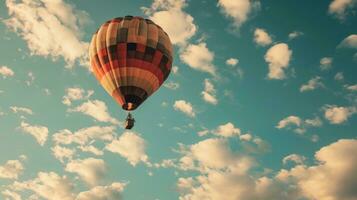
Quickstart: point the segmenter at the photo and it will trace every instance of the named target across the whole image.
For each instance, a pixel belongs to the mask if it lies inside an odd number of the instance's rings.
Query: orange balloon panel
[[[106,91],[126,110],[134,110],[159,88],[167,78],[171,70],[173,57],[173,52],[172,45],[168,36],[161,27],[150,20],[139,17],[126,16],[113,19],[104,23],[92,37],[90,48],[90,61],[94,75]]]

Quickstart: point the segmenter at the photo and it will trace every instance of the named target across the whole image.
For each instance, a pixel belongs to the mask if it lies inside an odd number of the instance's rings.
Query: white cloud
[[[52,152],[56,159],[57,159],[63,163],[64,163],[64,159],[66,159],[71,160],[75,153],[75,150],[68,148],[57,145],[51,148]]]
[[[300,92],[303,92],[310,91],[314,90],[318,88],[323,88],[324,86],[324,85],[321,81],[321,77],[317,76],[318,77],[313,78],[308,81],[308,83],[304,84],[300,87]]]
[[[215,105],[219,104],[216,96],[216,89],[215,89],[213,84],[212,83],[209,79],[205,79],[204,82],[204,91],[201,92],[202,97],[205,102]]]
[[[84,180],[87,184],[92,185],[96,185],[104,176],[106,172],[106,165],[104,161],[105,160],[99,159],[91,158],[87,158],[83,160],[72,160],[68,162],[65,168],[65,170],[69,172],[78,174],[82,180]]]
[[[216,135],[224,137],[230,137],[237,136],[241,134],[241,130],[240,129],[236,127],[230,122],[227,123],[223,125],[218,126],[216,130],[212,131],[213,134]]]
[[[106,145],[106,149],[114,153],[117,153],[127,159],[130,164],[134,166],[141,161],[148,164],[148,157],[146,154],[146,143],[144,139],[137,134],[133,132],[126,131],[117,139],[112,141],[111,143]]]
[[[183,11],[187,4],[185,0],[154,0],[150,8],[143,7],[142,9],[146,15],[150,15],[148,17],[164,29],[168,34],[172,43],[182,46],[186,44],[189,39],[196,33],[197,28],[191,15]],[[174,19],[175,23],[172,23]]]
[[[68,110],[70,112],[80,112],[84,114],[92,117],[97,120],[101,122],[109,122],[115,124],[119,124],[119,121],[116,119],[110,116],[106,105],[103,101],[97,100],[87,100],[89,101],[85,102],[79,106]]]
[[[33,114],[33,111],[31,109],[24,107],[11,106],[10,109],[11,109],[13,113],[20,113],[20,112],[31,115]]]
[[[254,32],[254,40],[257,45],[264,46],[270,45],[272,42],[272,40],[270,36],[266,31],[266,30],[260,28],[256,28]]]
[[[4,79],[5,78],[10,76],[14,76],[15,72],[14,74],[13,70],[6,66],[1,66],[0,69],[0,75],[2,75]]]
[[[352,92],[356,92],[357,90],[357,84],[353,85],[347,85],[343,86],[346,87],[344,88]]]
[[[62,103],[68,106],[70,106],[73,100],[74,101],[80,100],[82,99],[89,98],[94,92],[93,90],[89,90],[85,91],[84,89],[78,87],[74,87],[72,88],[67,88],[66,90],[66,94],[62,99]],[[86,95],[84,94],[87,93]]]
[[[325,118],[332,124],[340,124],[346,122],[350,116],[351,116],[357,112],[357,109],[354,107],[345,107],[333,105],[326,105],[324,109],[325,111]]]
[[[333,60],[333,58],[329,57],[323,57],[322,59],[321,57],[320,64],[320,69],[324,71],[327,70],[331,69]]]
[[[22,37],[26,42],[32,54],[43,56],[49,56],[55,59],[62,57],[69,66],[73,66],[77,60],[83,66],[87,61],[87,55],[88,43],[80,40],[83,34],[83,25],[87,23],[89,20],[88,14],[84,11],[75,9],[73,5],[63,2],[63,0],[51,1],[44,0],[34,1],[28,1],[24,0],[20,2],[13,0],[6,0],[6,4],[10,18],[3,21],[8,27]]]
[[[111,141],[114,137],[114,132],[116,128],[115,126],[94,126],[90,127],[84,128],[77,130],[78,131],[72,133],[70,130],[66,129],[61,130],[56,133],[52,136],[53,141],[57,144],[65,144],[67,145],[73,143],[84,145],[93,140]]]
[[[306,157],[296,154],[291,154],[283,158],[282,162],[284,163],[282,164],[287,164],[289,162],[294,162],[296,164],[304,164],[304,163],[306,159]]]
[[[343,48],[341,47],[345,48],[348,48],[357,49],[357,34],[352,34],[347,37],[340,43],[338,47]]]
[[[286,78],[285,71],[283,70],[288,68],[292,53],[287,44],[283,43],[279,43],[270,48],[265,55],[265,61],[269,63],[269,69],[268,78],[271,79],[282,79]]]
[[[27,74],[28,78],[29,79],[25,81],[25,82],[27,86],[31,86],[33,83],[35,79],[35,74],[34,76],[33,72],[28,72]]]
[[[344,75],[343,72],[340,72],[336,73],[336,75],[334,77],[335,80],[340,81],[344,79]]]
[[[281,170],[277,177],[283,181],[296,182],[296,186],[301,190],[302,195],[309,199],[330,200],[336,200],[340,199],[349,200],[355,199],[356,195],[357,180],[357,174],[354,172],[357,167],[357,158],[356,154],[350,152],[357,152],[357,140],[353,139],[343,139],[324,147],[315,153],[315,157],[317,161],[317,164],[309,167],[302,165],[296,166],[288,171],[286,170]]]
[[[195,117],[196,114],[191,103],[187,102],[184,100],[177,100],[176,102],[175,100],[174,106],[173,104],[174,109],[180,111],[184,113],[190,117]]]
[[[233,1],[229,0],[218,0],[218,5],[221,9],[221,11],[225,16],[233,19],[235,28],[238,28],[245,23],[248,19],[249,15],[260,7],[260,1],[242,0]]]
[[[291,115],[293,116],[289,116],[281,120],[276,127],[276,128],[281,129],[293,129],[293,131],[299,134],[302,134],[306,132],[306,128],[311,127],[318,127],[322,126],[322,122],[320,118],[318,117],[313,118],[304,120],[299,117],[295,116]]]
[[[328,9],[329,14],[336,16],[338,19],[343,20],[344,20],[349,13],[352,8],[354,8],[357,2],[356,0],[334,0],[330,3],[329,7],[329,11]]]
[[[26,158],[26,156],[22,155],[20,156],[20,160],[10,160],[6,161],[6,163],[2,165],[0,165],[0,179],[18,179],[19,176],[23,173],[24,169],[24,167],[21,161],[25,160]]]
[[[47,139],[48,133],[49,132],[47,127],[38,125],[31,125],[27,123],[23,122],[22,121],[19,128],[24,132],[29,134],[33,136],[40,145],[43,146]]]
[[[96,186],[94,187],[88,191],[82,192],[77,195],[76,200],[121,200],[123,199],[121,194],[124,189],[124,188],[126,185],[125,183],[115,182],[110,185],[106,186]]]
[[[288,36],[289,38],[291,40],[303,35],[305,33],[298,31],[294,31],[290,33],[289,34]]]
[[[10,187],[12,189],[18,191],[30,190],[36,194],[36,196],[40,197],[44,199],[63,200],[74,200],[74,195],[72,191],[73,189],[73,185],[70,181],[66,176],[61,176],[53,172],[39,172],[37,177],[31,180],[20,182],[15,181]]]
[[[165,82],[163,86],[171,90],[177,90],[180,86],[180,84],[176,82],[170,81],[166,83]]]
[[[189,44],[183,51],[180,55],[180,59],[189,66],[194,69],[199,71],[206,72],[214,76],[216,75],[216,69],[214,65],[212,64],[214,57],[214,53],[210,51],[207,47],[205,42],[202,42],[198,44]]]
[[[226,60],[226,65],[235,66],[239,63],[239,60],[235,58],[230,58]]]
[[[279,121],[278,125],[275,127],[279,129],[285,128],[292,125],[299,126],[301,126],[302,122],[302,121],[299,117],[295,116],[289,116],[283,119],[284,120]]]

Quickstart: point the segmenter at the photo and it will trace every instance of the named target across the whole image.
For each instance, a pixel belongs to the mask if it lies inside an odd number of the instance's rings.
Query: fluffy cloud
[[[347,15],[348,15],[350,10],[356,5],[357,1],[355,0],[334,0],[330,3],[329,7],[329,11],[328,9],[329,14],[333,15],[340,19],[340,20],[344,20]]]
[[[97,100],[87,100],[89,101],[85,102],[79,106],[72,109],[69,109],[69,112],[80,112],[84,114],[92,117],[97,120],[101,122],[109,122],[115,124],[119,124],[119,121],[116,119],[110,116],[106,105],[103,101]]]
[[[43,146],[47,139],[48,133],[49,132],[47,127],[38,125],[31,125],[27,123],[23,122],[21,122],[19,129],[26,133],[27,133],[33,136],[40,145]]]
[[[354,107],[345,107],[333,105],[326,105],[324,108],[325,112],[324,117],[332,124],[340,124],[346,122],[350,116],[357,112],[357,109]]]
[[[216,97],[216,91],[213,84],[212,83],[209,79],[205,79],[204,82],[204,91],[201,92],[201,93],[203,100],[211,104],[216,105],[217,105],[218,101]]]
[[[106,172],[106,165],[104,161],[100,159],[91,158],[87,158],[83,160],[72,160],[68,162],[65,168],[66,171],[78,174],[82,180],[83,179],[87,184],[92,185],[96,185],[104,176]]]
[[[5,198],[7,200],[19,200],[23,199],[20,197],[22,196],[17,193],[13,191],[11,191],[7,189],[3,190],[1,193]]]
[[[299,117],[295,116],[291,115],[293,116],[289,116],[281,120],[276,127],[276,128],[281,129],[293,129],[293,131],[297,133],[302,134],[306,132],[306,128],[311,127],[318,127],[322,126],[322,122],[320,118],[318,117],[317,117],[310,119],[303,120]]]
[[[184,113],[190,117],[195,117],[196,114],[191,103],[187,102],[184,100],[177,100],[176,102],[175,100],[174,106],[173,104],[174,109],[180,111]]]
[[[256,28],[254,32],[254,40],[257,45],[264,46],[270,45],[272,42],[272,40],[270,36],[265,30],[260,28]]]
[[[1,66],[0,69],[0,75],[2,75],[4,79],[5,78],[11,76],[12,76],[16,73],[13,72],[13,70],[6,66]]]
[[[98,186],[94,187],[88,191],[83,192],[79,193],[76,199],[77,200],[120,200],[122,199],[122,195],[121,194],[124,189],[124,188],[126,185],[125,183],[115,182],[110,185],[106,186]]]
[[[344,48],[348,48],[357,49],[357,34],[353,34],[351,35],[350,35],[343,40],[339,45],[338,47]]]
[[[66,129],[61,130],[56,133],[52,136],[53,141],[57,144],[65,144],[67,145],[73,143],[84,145],[93,140],[111,141],[114,137],[114,132],[116,128],[113,126],[91,126],[93,127],[84,128],[80,129],[75,132],[72,133],[70,130]]]
[[[228,137],[237,136],[241,134],[241,130],[240,129],[236,127],[230,122],[227,123],[223,125],[218,126],[216,130],[212,131],[213,134],[224,137]]]
[[[26,1],[6,0],[6,4],[10,18],[4,21],[7,26],[22,37],[26,42],[32,54],[43,56],[51,56],[54,60],[62,56],[68,66],[72,66],[77,61],[83,65],[87,62],[87,55],[88,43],[81,41],[83,25],[89,21],[88,13],[76,9],[71,5],[66,3],[61,0],[53,1],[42,0],[34,1]]]
[[[194,200],[207,199],[218,200],[222,199],[229,200],[235,200],[239,199],[252,200],[294,199],[291,191],[286,189],[276,181],[270,178],[263,176],[251,176],[249,172],[256,163],[253,159],[248,156],[233,152],[230,148],[227,139],[207,139],[196,144],[190,146],[186,149],[181,150],[185,154],[180,160],[179,167],[184,170],[197,170],[202,173],[195,177],[181,177],[178,179],[177,186],[180,193],[180,200]]]
[[[233,19],[235,28],[239,28],[242,25],[247,21],[250,14],[254,11],[260,8],[260,3],[259,1],[245,0],[239,0],[235,1],[227,0],[219,0],[217,5],[221,8],[221,12],[227,17]]]
[[[282,79],[286,78],[286,77],[284,69],[288,68],[292,53],[287,44],[283,43],[279,43],[270,48],[265,55],[265,61],[269,63],[269,69],[268,78],[271,79]]]
[[[281,170],[277,177],[282,180],[287,181],[294,181],[301,191],[302,195],[309,199],[330,200],[335,200],[342,199],[349,200],[355,199],[357,194],[355,189],[357,185],[357,175],[355,172],[357,165],[357,155],[350,152],[357,152],[357,140],[353,139],[343,139],[324,147],[315,153],[315,157],[318,162],[316,165],[308,167],[304,165],[298,165],[288,171],[286,170]]]
[[[52,152],[56,159],[57,159],[63,163],[64,163],[64,159],[68,159],[71,160],[75,153],[75,150],[57,145],[51,148]]]
[[[300,92],[303,92],[315,90],[315,89],[324,87],[324,85],[321,81],[321,77],[317,76],[318,77],[313,78],[308,81],[308,83],[304,84],[300,87]]]
[[[24,1],[18,2],[14,0],[6,0],[6,4],[10,18],[5,20],[5,24],[11,29],[22,37],[26,42],[32,54],[43,56],[50,56],[54,59],[61,57],[67,62],[68,66],[72,66],[77,60],[83,65],[87,60],[87,55],[88,43],[81,40],[82,34],[83,36],[82,28],[85,23],[89,21],[88,14],[83,11],[77,10],[71,5],[66,3],[61,0],[55,1],[35,0],[37,1]]]
[[[24,170],[24,169],[22,162],[20,162],[26,159],[26,156],[22,155],[20,157],[20,160],[8,160],[4,165],[0,165],[0,179],[18,179],[19,175],[21,175]]]
[[[27,181],[19,182],[15,181],[10,187],[12,189],[16,191],[23,191],[27,190],[31,191],[36,194],[36,196],[40,197],[44,199],[63,200],[74,200],[74,195],[72,191],[73,189],[73,185],[70,181],[66,176],[61,176],[53,172],[39,172],[36,178]]]
[[[191,15],[183,11],[187,4],[185,0],[154,0],[150,8],[142,8],[145,14],[149,15],[149,18],[162,27],[168,34],[173,44],[177,44],[182,46],[186,44],[189,39],[196,33],[197,28]],[[175,23],[172,23],[172,19],[175,19]]]
[[[83,89],[78,87],[74,87],[72,88],[67,88],[66,90],[66,94],[62,99],[62,103],[68,106],[70,106],[72,102],[73,101],[80,100],[85,98],[89,98],[94,92],[93,90],[87,90],[87,92]],[[88,94],[85,94],[86,93]]]
[[[180,84],[176,82],[170,81],[166,83],[165,82],[163,86],[171,90],[177,90],[180,86]]]
[[[294,31],[290,33],[289,34],[288,36],[289,38],[291,40],[303,35],[305,33],[298,31]]]
[[[33,113],[33,111],[31,109],[24,107],[11,106],[10,108],[13,113],[22,113],[20,112],[30,115],[34,114]]]
[[[133,132],[126,131],[117,139],[112,141],[111,143],[106,145],[106,149],[114,153],[117,153],[127,159],[130,164],[134,166],[141,161],[147,163],[148,165],[148,157],[145,152],[146,148],[146,143],[144,139],[142,138],[137,134]]]
[[[284,163],[282,164],[287,164],[289,162],[294,162],[296,164],[304,164],[304,163],[306,159],[306,157],[296,154],[291,154],[283,158],[282,162]]]
[[[189,44],[180,55],[180,59],[189,66],[194,69],[200,71],[209,73],[212,75],[216,75],[216,69],[212,62],[214,58],[214,53],[209,50],[204,42],[202,42],[198,44]]]
[[[235,66],[239,63],[239,60],[235,58],[230,58],[226,60],[226,65]]]

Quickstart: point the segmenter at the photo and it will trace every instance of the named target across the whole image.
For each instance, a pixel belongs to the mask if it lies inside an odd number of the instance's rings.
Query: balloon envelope
[[[134,110],[139,106],[160,87],[167,78],[171,70],[173,57],[172,45],[168,36],[162,28],[150,20],[139,17],[126,16],[110,20],[103,24],[93,36],[91,41],[89,53],[92,70],[98,81],[109,94],[121,105],[124,110]]]

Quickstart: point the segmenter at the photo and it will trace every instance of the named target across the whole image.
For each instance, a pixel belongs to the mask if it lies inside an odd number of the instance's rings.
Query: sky
[[[315,1],[289,0],[220,0],[216,1],[200,0],[107,0],[103,1],[37,0],[4,0],[0,5],[0,199],[11,200],[29,199],[72,200],[271,200],[356,200],[357,196],[357,93],[357,0],[323,0]],[[106,93],[93,76],[89,63],[88,48],[92,34],[107,20],[126,15],[141,16],[152,20],[167,32],[174,47],[174,61],[170,76],[162,86],[133,113],[137,123],[131,131],[124,130],[122,125],[127,113]]]

